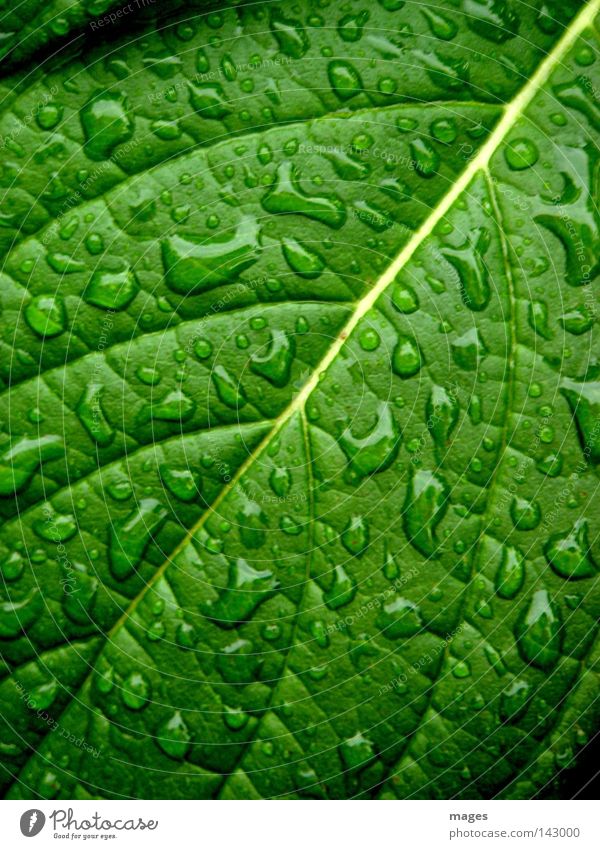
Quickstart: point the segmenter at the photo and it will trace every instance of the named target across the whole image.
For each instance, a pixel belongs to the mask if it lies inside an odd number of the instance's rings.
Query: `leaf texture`
[[[377,3],[356,11],[283,1],[255,5],[159,3],[97,29],[88,25],[114,7],[76,4],[68,23],[69,59],[44,48],[51,5],[32,11],[32,33],[8,48],[14,67],[1,83],[0,130],[2,141],[0,392],[1,775],[10,798],[526,798],[546,794],[598,728],[598,680],[600,389],[597,340],[599,223],[597,3],[548,5],[513,2]]]

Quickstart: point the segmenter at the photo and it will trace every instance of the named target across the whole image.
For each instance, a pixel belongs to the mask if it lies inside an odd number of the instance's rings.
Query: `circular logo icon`
[[[30,809],[23,813],[20,819],[20,828],[23,835],[27,837],[33,837],[40,833],[44,826],[46,817],[40,809]]]

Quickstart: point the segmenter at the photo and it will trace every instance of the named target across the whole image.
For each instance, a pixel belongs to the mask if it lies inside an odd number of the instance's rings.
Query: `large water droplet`
[[[593,558],[588,538],[588,523],[586,519],[578,519],[570,531],[566,532],[560,532],[550,537],[544,547],[544,554],[555,572],[562,577],[568,579],[577,579],[595,576],[598,571],[598,567]]]
[[[250,368],[255,373],[264,377],[277,387],[281,388],[286,385],[289,380],[295,353],[295,339],[282,330],[276,329],[270,332],[270,340],[266,354],[256,353],[252,355]]]
[[[560,385],[562,393],[566,398],[575,421],[584,456],[595,464],[600,463],[600,381],[581,383],[564,377]]]
[[[115,433],[103,410],[101,399],[104,388],[103,384],[91,383],[85,388],[76,408],[76,414],[91,438],[102,447],[109,445],[114,439]]]
[[[12,495],[22,489],[30,480],[35,472],[44,462],[62,457],[64,450],[64,446],[60,437],[53,435],[48,435],[36,439],[22,438],[14,443],[0,455],[0,496]]]
[[[164,240],[161,245],[162,257],[167,285],[174,291],[183,294],[198,294],[235,280],[241,272],[257,261],[261,249],[259,225],[252,216],[244,216],[233,234],[222,233],[218,236],[200,241],[194,241],[175,235]]]
[[[339,436],[339,442],[350,462],[351,469],[362,477],[387,469],[396,458],[400,445],[401,437],[390,407],[387,403],[380,401],[377,406],[376,414],[377,418],[373,428],[363,437],[355,437],[349,427]]]
[[[92,276],[83,294],[83,298],[86,302],[102,308],[117,311],[124,309],[132,302],[140,288],[135,275],[132,269],[128,268],[119,272],[103,271],[95,271]]]
[[[523,556],[514,546],[505,545],[502,551],[502,558],[495,577],[495,589],[497,594],[501,597],[507,599],[511,599],[515,597],[522,587],[525,579],[525,565]]]
[[[468,308],[477,311],[483,310],[489,302],[491,293],[488,278],[488,270],[484,258],[490,243],[490,234],[485,228],[477,228],[470,232],[465,243],[458,248],[445,248],[442,253],[456,270],[460,278],[460,290],[463,301]]]
[[[183,719],[180,712],[176,711],[171,717],[160,725],[156,732],[156,740],[159,746],[166,755],[176,760],[182,760],[188,752],[191,741],[191,735],[188,728]]]
[[[118,580],[122,580],[130,576],[139,564],[144,553],[154,534],[163,524],[167,516],[167,511],[158,500],[151,498],[146,498],[141,500],[138,506],[124,519],[113,523],[110,531],[109,552],[111,571]]]
[[[270,569],[257,570],[241,557],[230,564],[227,588],[221,594],[217,600],[207,606],[203,612],[209,618],[213,620],[222,628],[229,629],[250,618],[258,606],[265,600],[273,595],[279,587],[279,583]]]
[[[298,214],[323,223],[333,228],[337,229],[343,225],[346,219],[346,213],[345,208],[340,198],[333,194],[327,195],[312,196],[305,193],[299,185],[299,175],[294,165],[289,161],[285,161],[278,166],[274,183],[260,202],[264,209],[272,214]]]
[[[325,603],[329,609],[335,610],[351,602],[356,594],[356,583],[348,574],[342,565],[338,564],[334,569],[332,586],[323,594]]]
[[[376,622],[377,627],[381,629],[383,635],[390,639],[406,638],[416,634],[423,629],[423,621],[418,606],[408,599],[396,595],[392,600],[386,602],[378,616]]]
[[[435,535],[435,529],[445,514],[448,507],[449,490],[446,483],[440,475],[428,470],[416,470],[409,485],[403,510],[403,517],[405,533],[415,548],[426,557],[438,558],[438,540]]]
[[[543,670],[549,670],[555,665],[559,658],[562,644],[561,625],[558,612],[554,607],[546,590],[539,590],[534,593],[528,606],[522,613],[516,626],[515,633],[520,651],[525,661]]]
[[[127,110],[126,98],[121,93],[111,93],[103,90],[96,93],[92,98],[82,109],[80,114],[81,122],[85,138],[85,152],[90,159],[99,160],[108,158],[119,144],[127,141],[132,137],[134,130],[134,122]]]

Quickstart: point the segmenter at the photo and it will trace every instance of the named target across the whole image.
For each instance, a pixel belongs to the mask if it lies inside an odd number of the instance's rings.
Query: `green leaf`
[[[46,39],[10,43],[13,72],[1,84],[2,173],[0,327],[0,527],[1,775],[9,798],[527,798],[557,794],[556,781],[597,729],[599,570],[600,369],[594,344],[598,311],[598,3],[401,3],[385,0],[351,13],[337,1],[324,8],[286,0],[262,5],[169,3],[118,19],[102,34],[89,26],[98,4],[76,4],[62,39],[40,51]],[[53,5],[33,3],[30,18],[43,26]],[[78,31],[68,58],[54,58]]]

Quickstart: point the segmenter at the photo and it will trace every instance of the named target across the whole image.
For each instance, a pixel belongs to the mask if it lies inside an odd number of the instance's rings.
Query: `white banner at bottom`
[[[214,847],[232,849],[240,845],[247,849],[309,849],[320,847],[342,847],[346,849],[371,849],[381,843],[388,849],[458,847],[467,849],[544,846],[550,848],[597,849],[600,845],[600,829],[597,803],[592,801],[484,801],[463,802],[441,801],[396,801],[384,802],[348,801],[327,802],[319,801],[78,801],[5,801],[0,804],[0,836],[3,849],[75,845],[113,845],[117,847]]]

